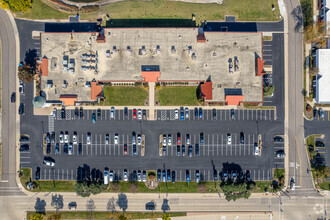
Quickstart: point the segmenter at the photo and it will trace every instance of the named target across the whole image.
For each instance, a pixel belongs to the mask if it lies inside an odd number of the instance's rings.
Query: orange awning
[[[227,95],[226,97],[226,101],[228,105],[240,105],[240,102],[244,100],[244,96],[242,95]]]
[[[160,71],[142,71],[141,75],[144,79],[145,82],[158,82],[158,78],[160,77]]]

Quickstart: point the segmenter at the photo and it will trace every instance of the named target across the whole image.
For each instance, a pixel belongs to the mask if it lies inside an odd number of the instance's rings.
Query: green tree
[[[121,220],[127,220],[127,217],[123,215],[120,215],[118,219]]]
[[[241,198],[248,199],[251,194],[249,190],[250,190],[249,185],[248,187],[247,183],[241,183],[235,184],[237,183],[231,183],[227,182],[221,186],[222,189],[225,195],[227,201],[234,200]]]
[[[320,166],[316,166],[314,170],[315,170],[315,176],[318,178],[327,179],[328,175],[327,176],[328,171],[328,167],[324,165]]]
[[[40,213],[34,213],[31,217],[30,215],[30,220],[43,220],[43,215]]]
[[[75,191],[77,194],[78,195],[82,197],[89,197],[91,193],[88,185],[86,182],[77,182],[75,186]]]
[[[303,15],[304,27],[306,27],[312,23],[313,21],[313,0],[301,0],[300,3],[301,3],[301,7]]]
[[[2,0],[1,3],[1,7],[7,9],[9,9],[14,12],[18,12],[20,11],[25,12],[32,7],[32,0]]]
[[[94,182],[89,185],[89,189],[90,193],[94,195],[99,194],[102,192],[101,186],[100,183]]]
[[[275,89],[273,85],[266,85],[268,86],[264,86],[264,97],[271,96],[273,94],[274,90]]]
[[[168,215],[170,214],[165,214],[162,216],[162,220],[171,220],[170,216]]]
[[[23,65],[19,67],[18,71],[18,75],[19,79],[23,81],[24,82],[32,82],[33,80],[34,75],[32,69],[29,65]]]

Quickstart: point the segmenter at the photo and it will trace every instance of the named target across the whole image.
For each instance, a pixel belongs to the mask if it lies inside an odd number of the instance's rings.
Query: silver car
[[[125,169],[123,173],[123,179],[124,181],[128,181],[128,173],[126,169]]]
[[[70,143],[68,149],[68,155],[72,155],[73,153],[73,148],[72,143]]]
[[[73,137],[73,144],[77,144],[77,132],[74,132]]]
[[[115,117],[115,108],[113,107],[111,107],[110,116],[111,119],[114,119]]]
[[[59,139],[60,143],[64,143],[64,135],[63,131],[61,131],[59,137]]]
[[[69,142],[69,134],[67,130],[64,135],[64,142],[67,143]]]
[[[91,144],[91,135],[88,131],[87,136],[87,141],[86,141],[88,145]]]
[[[138,120],[142,120],[142,110],[140,109],[139,108],[137,112]]]
[[[137,145],[141,145],[141,141],[142,139],[140,134],[138,134],[137,139]]]

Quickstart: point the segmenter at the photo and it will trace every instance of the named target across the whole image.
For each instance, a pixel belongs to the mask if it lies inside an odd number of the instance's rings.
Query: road
[[[10,95],[17,90],[17,82],[16,72],[17,68],[16,57],[16,44],[14,30],[11,22],[8,16],[4,10],[0,9],[0,34],[2,45],[2,116],[2,179],[0,185],[0,195],[8,195],[23,194],[18,189],[16,183],[16,140],[17,134],[16,129],[17,127],[16,116],[18,109],[16,103],[10,103]]]
[[[311,193],[315,193],[311,174],[306,172],[309,166],[306,150],[304,143],[304,123],[303,110],[304,106],[303,99],[303,37],[302,33],[303,25],[303,21],[301,9],[298,0],[286,0],[285,3],[288,19],[287,48],[288,53],[286,57],[288,64],[286,71],[287,77],[286,87],[287,91],[286,114],[286,118],[287,124],[285,124],[288,137],[289,151],[288,165],[289,169],[287,181],[290,181],[291,177],[295,180],[297,189],[294,193],[302,195]]]

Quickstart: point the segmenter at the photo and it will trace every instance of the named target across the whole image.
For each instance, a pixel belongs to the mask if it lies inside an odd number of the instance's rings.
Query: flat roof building
[[[102,96],[102,82],[201,82],[201,94],[207,102],[223,102],[228,104],[246,102],[263,102],[263,86],[262,33],[210,32],[200,32],[197,28],[106,28],[100,33],[95,32],[73,33],[54,33],[46,32],[41,34],[41,56],[48,59],[48,76],[42,76],[41,83],[41,89],[47,93],[47,99],[58,100],[63,95],[77,94],[77,101],[94,101],[98,97]],[[50,78],[54,85],[50,88],[46,86]],[[70,68],[68,60],[74,60],[74,67]]]
[[[315,97],[317,103],[330,103],[330,49],[318,49],[316,53],[316,67],[318,68],[319,72],[317,76],[316,77],[316,93]]]

